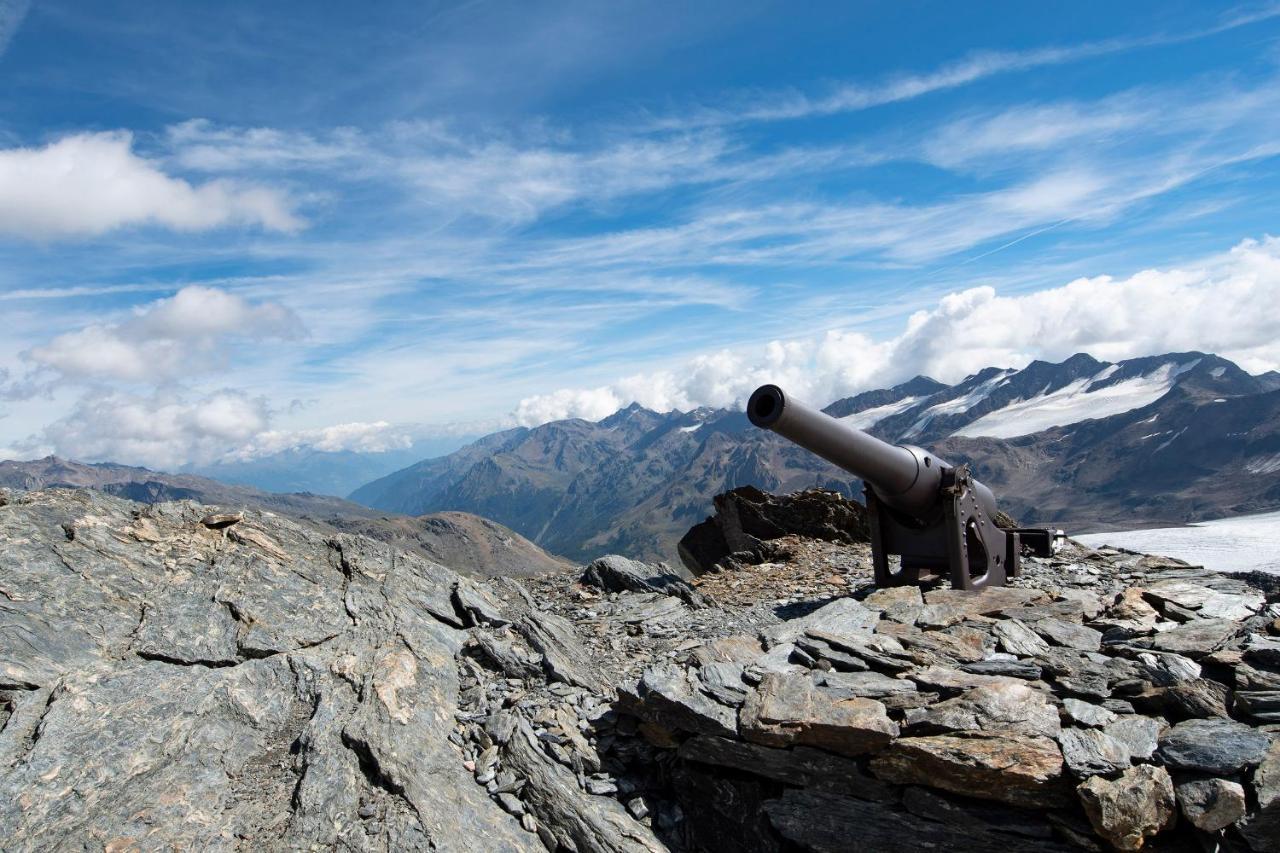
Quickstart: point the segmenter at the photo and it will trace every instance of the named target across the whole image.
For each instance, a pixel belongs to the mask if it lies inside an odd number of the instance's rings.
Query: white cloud
[[[58,336],[45,345],[33,348],[25,355],[36,367],[55,372],[59,379],[75,381],[110,380],[129,382],[161,381],[216,369],[224,347],[233,340],[295,339],[303,333],[301,322],[287,307],[271,302],[252,303],[237,295],[213,288],[190,285],[171,297],[155,301],[125,321],[115,324],[94,325]]]
[[[223,460],[247,460],[288,450],[307,448],[324,452],[349,451],[363,453],[375,453],[406,449],[413,445],[413,438],[405,427],[384,421],[372,422],[353,422],[312,429],[294,430],[268,430],[253,436],[251,440],[226,455]]]
[[[818,405],[864,390],[888,386],[922,373],[950,383],[988,366],[1020,367],[1037,358],[1060,360],[1082,351],[1108,361],[1176,351],[1196,350],[1219,353],[1255,373],[1280,368],[1280,318],[1262,306],[1280,305],[1280,238],[1244,241],[1226,254],[1185,269],[1145,270],[1122,280],[1106,276],[1079,279],[1058,287],[1018,296],[1000,296],[992,287],[978,287],[947,295],[932,309],[911,314],[901,335],[878,343],[856,332],[831,331],[820,337],[768,343],[762,350],[721,352],[697,357],[679,369],[631,376],[609,385],[588,389],[565,389],[521,400],[514,415],[525,426],[568,417],[599,419],[634,401],[660,411],[708,406],[740,406],[757,385],[771,381]]]
[[[227,447],[243,444],[264,431],[269,426],[270,412],[266,400],[229,389],[192,399],[183,394],[160,392],[147,396],[118,392],[91,392],[82,397],[69,415],[47,426],[31,443],[52,446],[59,455],[87,461],[103,460],[172,469],[189,462],[209,462],[224,453]]]
[[[273,189],[221,180],[195,185],[163,173],[155,163],[133,153],[131,134],[123,132],[77,133],[39,148],[0,149],[0,232],[37,240],[94,236],[127,226],[156,225],[182,231],[198,231],[232,225],[254,225],[277,231],[296,231],[302,224],[285,196]]]

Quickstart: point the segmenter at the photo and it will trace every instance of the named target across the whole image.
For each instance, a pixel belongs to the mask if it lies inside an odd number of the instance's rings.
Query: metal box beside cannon
[[[1000,585],[1018,575],[1023,549],[1045,556],[1053,552],[1059,539],[1051,530],[1027,528],[1003,529],[996,524],[997,505],[990,489],[972,478],[967,465],[953,465],[914,445],[891,445],[792,398],[776,385],[763,385],[752,394],[747,404],[747,416],[755,426],[773,431],[863,480],[870,527],[876,586],[919,584],[925,574],[948,573],[953,588],[971,590]],[[889,556],[899,556],[900,568],[891,568]]]

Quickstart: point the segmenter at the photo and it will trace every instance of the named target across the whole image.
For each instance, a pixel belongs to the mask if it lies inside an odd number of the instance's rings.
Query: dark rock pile
[[[685,845],[700,850],[810,850],[1007,849],[1200,849],[1280,850],[1280,712],[1280,606],[1237,579],[1164,560],[1073,546],[1054,559],[1032,560],[1018,586],[972,594],[945,589],[862,589],[775,626],[702,645],[685,661],[653,667],[620,693],[617,708],[641,721],[640,733],[668,754],[669,794],[687,815]],[[749,846],[723,835],[723,824],[744,811],[757,816]]]
[[[867,514],[864,506],[833,491],[821,489],[810,489],[783,496],[771,495],[751,486],[743,486],[714,497],[714,515],[690,529],[679,542],[678,551],[682,561],[693,574],[702,574],[747,563],[757,563],[776,556],[776,550],[768,546],[773,541],[790,535],[832,542],[850,544],[869,541],[870,532]]]
[[[256,512],[228,515],[186,503],[145,507],[91,492],[49,491],[0,497],[0,834],[5,849],[286,849],[658,851],[1202,849],[1280,851],[1280,605],[1241,580],[1141,555],[1076,548],[1029,564],[1016,586],[974,596],[945,589],[872,589],[866,545],[788,535],[769,539],[771,558],[691,579],[674,569],[610,557],[568,574],[477,582],[385,545]]]

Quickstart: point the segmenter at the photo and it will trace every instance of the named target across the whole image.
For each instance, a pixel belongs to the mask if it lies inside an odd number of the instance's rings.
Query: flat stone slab
[[[1266,606],[1266,599],[1263,593],[1240,584],[1237,592],[1222,592],[1202,585],[1180,580],[1166,580],[1149,584],[1145,590],[1145,596],[1159,605],[1168,604],[1193,612],[1196,617],[1210,619],[1244,620],[1258,613]]]
[[[1116,773],[1131,766],[1131,754],[1127,744],[1110,736],[1098,729],[1067,728],[1062,730],[1058,737],[1065,764],[1076,777],[1085,778],[1095,775]]]
[[[958,731],[1006,732],[1053,737],[1060,733],[1059,713],[1048,701],[1044,693],[1015,682],[990,684],[972,689],[958,697],[907,713],[905,721],[911,734],[933,734]]]
[[[1193,719],[1175,725],[1159,738],[1158,756],[1166,765],[1174,768],[1218,775],[1232,775],[1261,762],[1272,742],[1267,734],[1245,724],[1223,719]]]
[[[1020,620],[1015,618],[1008,618],[1000,621],[993,628],[993,633],[999,641],[999,646],[1006,652],[1021,657],[1034,657],[1049,651],[1049,644]]]
[[[1073,698],[1064,698],[1063,703],[1063,716],[1070,722],[1082,727],[1102,727],[1117,720],[1117,715],[1104,707]]]
[[[1133,758],[1142,761],[1150,760],[1158,745],[1160,735],[1166,726],[1162,721],[1148,717],[1137,715],[1124,715],[1105,725],[1103,731],[1109,736],[1123,743],[1128,747]]]
[[[1239,622],[1222,619],[1197,619],[1155,634],[1151,642],[1154,649],[1181,654],[1196,659],[1209,654],[1225,645],[1240,633],[1242,628]]]
[[[1031,623],[1030,628],[1055,645],[1088,652],[1097,652],[1101,647],[1102,634],[1098,631],[1072,622],[1050,618]]]
[[[789,675],[770,673],[763,678],[756,690],[749,695],[741,713],[741,728],[745,739],[771,746],[798,744],[820,747],[842,755],[861,755],[878,750],[899,734],[898,726],[888,718],[885,706],[876,700],[865,698],[842,698],[817,686],[808,675]]]
[[[798,849],[823,853],[863,850],[879,853],[917,853],[921,850],[963,850],[969,853],[1007,853],[1012,849],[1033,849],[1038,851],[1067,853],[1070,848],[1048,841],[1037,842],[1033,848],[1020,843],[1016,836],[987,827],[977,821],[963,826],[927,820],[911,820],[909,829],[904,827],[904,814],[881,805],[811,790],[788,789],[779,798],[765,801],[764,808],[774,829]]]
[[[684,759],[738,770],[800,787],[820,789],[874,801],[891,802],[897,799],[897,793],[892,787],[864,773],[855,760],[818,749],[805,746],[784,749],[733,739],[700,735],[687,740],[679,747],[679,755]]]
[[[966,796],[994,800],[1028,808],[1063,805],[1069,796],[1069,788],[1063,784],[1063,758],[1057,744],[1050,738],[973,733],[900,738],[871,760],[871,769],[876,776],[888,782],[928,786]]]
[[[791,642],[810,631],[832,634],[856,635],[870,632],[880,619],[880,611],[866,606],[851,598],[839,598],[803,617],[789,620],[762,631],[762,638],[768,646]]]
[[[625,709],[639,717],[666,729],[702,734],[732,736],[737,730],[737,712],[700,691],[697,681],[683,668],[673,664],[647,669],[633,687],[619,690],[619,703]]]

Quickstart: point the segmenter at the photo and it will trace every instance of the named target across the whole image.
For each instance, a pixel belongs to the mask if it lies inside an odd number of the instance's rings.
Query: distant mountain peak
[[[1077,504],[1092,513],[1133,517],[1131,507],[1141,504],[1147,513],[1199,513],[1280,500],[1280,485],[1273,474],[1274,430],[1263,423],[1280,405],[1265,380],[1250,376],[1226,359],[1203,353],[1176,353],[1110,362],[1080,352],[1058,363],[1036,360],[1020,369],[989,367],[952,386],[924,376],[832,402],[824,411],[892,442],[907,440],[933,449],[952,462],[975,462],[979,476],[1012,502],[1015,515],[1042,519]],[[616,551],[669,559],[683,531],[707,514],[714,494],[748,484],[780,493],[819,485],[852,494],[860,487],[852,476],[774,435],[751,427],[742,411],[710,408],[658,413],[635,403],[595,423],[579,420],[555,422],[498,439],[487,438],[447,457],[423,462],[366,485],[352,497],[378,508],[409,513],[456,509],[494,518],[543,546],[578,560]],[[1210,434],[1224,449],[1221,454],[1198,453],[1194,463],[1217,479],[1201,490],[1220,496],[1208,502],[1193,496],[1165,497],[1173,470],[1188,477],[1184,448]],[[1142,473],[1108,480],[1109,472],[1123,469]]]

